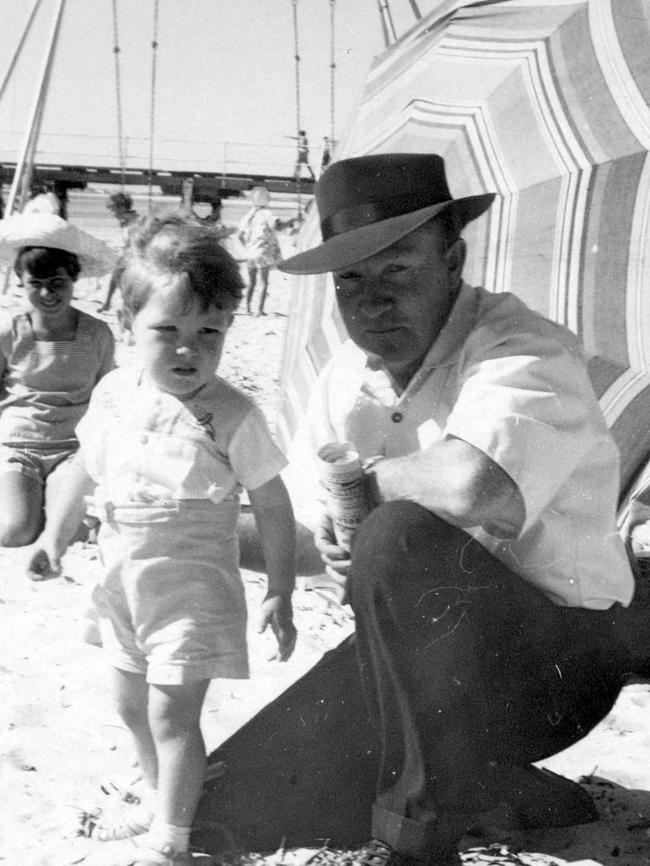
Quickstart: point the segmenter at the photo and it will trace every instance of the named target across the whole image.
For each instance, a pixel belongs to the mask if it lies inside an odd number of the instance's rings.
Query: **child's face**
[[[33,309],[39,313],[44,319],[52,320],[63,314],[67,314],[72,300],[73,288],[73,280],[63,266],[47,277],[39,278],[35,276],[27,269],[23,271],[20,284],[25,290],[27,300]]]
[[[146,303],[133,319],[131,329],[137,354],[147,376],[160,390],[181,397],[190,397],[213,378],[221,357],[227,330],[233,319],[233,312],[221,310],[213,306],[203,313],[195,299],[188,304],[187,290],[179,279],[160,280],[153,289]]]

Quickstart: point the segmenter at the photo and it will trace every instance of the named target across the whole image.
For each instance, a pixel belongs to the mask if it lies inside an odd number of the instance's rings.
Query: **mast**
[[[7,216],[16,209],[20,209],[24,203],[28,193],[32,176],[34,159],[39,137],[41,124],[56,48],[59,29],[66,0],[59,0],[53,19],[49,43],[36,90],[28,124],[19,159],[17,163],[7,203],[6,210]]]
[[[388,2],[388,0],[377,0],[380,15],[385,45],[388,46],[397,40],[397,36]]]

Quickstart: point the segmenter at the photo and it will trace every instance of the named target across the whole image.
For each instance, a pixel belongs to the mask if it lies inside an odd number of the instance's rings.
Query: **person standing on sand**
[[[136,222],[139,217],[138,213],[133,207],[133,201],[130,194],[122,192],[110,194],[107,208],[117,220],[122,230],[123,240],[124,246],[128,242],[128,238],[130,227]],[[105,300],[100,308],[100,312],[105,312],[109,310],[115,292],[118,287],[118,275],[115,271],[111,276],[109,283]]]
[[[211,678],[247,678],[246,603],[240,573],[236,527],[241,489],[246,487],[262,540],[268,583],[258,622],[259,633],[270,626],[278,643],[275,659],[283,662],[293,653],[296,637],[291,604],[295,573],[295,527],[289,498],[279,473],[287,462],[272,441],[262,414],[249,398],[215,374],[242,290],[238,265],[219,243],[214,233],[187,217],[150,217],[133,230],[122,264],[123,322],[135,347],[137,365],[116,370],[95,388],[87,414],[76,430],[82,447],[67,476],[67,485],[51,505],[45,530],[36,542],[28,570],[35,581],[60,572],[60,562],[89,496],[101,521],[98,542],[105,571],[93,594],[104,653],[112,667],[116,707],[132,734],[149,794],[138,811],[96,824],[92,833],[98,840],[118,844],[113,863],[136,866],[190,866],[189,835],[205,774],[205,748],[200,727],[201,708]]]
[[[266,315],[264,308],[267,297],[270,269],[276,266],[281,257],[281,252],[276,229],[283,225],[274,215],[269,208],[270,194],[264,186],[255,186],[251,192],[252,206],[239,223],[238,238],[244,248],[246,265],[248,276],[248,286],[246,294],[246,313],[251,314],[251,305],[259,275],[261,283],[261,290],[257,315],[262,316]]]

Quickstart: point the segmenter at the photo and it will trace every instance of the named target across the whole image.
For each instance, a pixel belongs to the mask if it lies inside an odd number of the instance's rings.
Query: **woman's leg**
[[[44,520],[43,509],[43,486],[40,481],[17,471],[11,471],[0,474],[0,547],[19,547],[31,544],[41,532]]]
[[[260,268],[261,284],[262,284],[258,312],[258,316],[266,315],[264,311],[264,307],[268,291],[268,287],[270,268],[269,266],[264,266]]]
[[[246,296],[246,305],[247,313],[251,314],[251,304],[256,284],[257,267],[253,265],[247,265],[248,279],[248,286]]]
[[[50,503],[57,502],[61,493],[65,490],[68,483],[68,477],[71,467],[70,457],[59,462],[47,477],[45,487],[44,524],[47,520],[47,515],[49,512]],[[70,545],[78,541],[85,542],[89,536],[89,529],[82,519],[74,536],[70,541]]]

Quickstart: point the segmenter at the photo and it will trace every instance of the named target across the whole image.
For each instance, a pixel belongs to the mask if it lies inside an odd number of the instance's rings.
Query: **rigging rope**
[[[297,0],[292,0],[293,6],[294,51],[295,67],[295,83],[296,105],[296,128],[297,142],[300,138],[301,122],[300,101],[300,63]],[[301,173],[297,165],[298,170],[296,177],[297,207],[299,218],[302,214],[301,197]]]
[[[397,40],[397,37],[393,22],[388,0],[377,0],[381,21],[385,45],[388,46]]]
[[[121,174],[121,190],[124,191],[125,184],[126,164],[126,158],[124,144],[122,118],[121,87],[120,60],[120,51],[118,35],[118,25],[117,0],[112,0],[113,22],[113,39],[114,45],[113,49],[114,57],[115,74],[117,119],[118,155]]]
[[[7,86],[25,43],[25,41],[35,17],[36,12],[40,4],[41,0],[35,0],[33,7],[27,21],[15,52],[11,60],[0,88],[0,100]]]
[[[154,150],[154,130],[155,112],[156,78],[158,38],[159,0],[154,0],[154,16],[152,46],[151,96],[150,109],[149,144],[148,188],[148,209],[150,214],[152,209],[153,162]]]
[[[335,0],[330,0],[330,147],[334,148],[335,136],[335,72],[336,68],[335,55]]]

